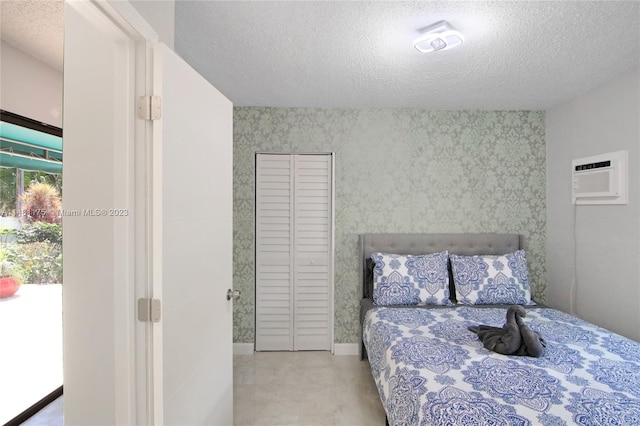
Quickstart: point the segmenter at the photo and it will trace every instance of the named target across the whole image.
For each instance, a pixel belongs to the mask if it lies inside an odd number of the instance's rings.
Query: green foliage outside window
[[[23,244],[48,241],[52,243],[61,244],[62,242],[62,227],[60,224],[43,222],[35,222],[31,224],[26,224],[20,229],[15,232],[17,243]]]
[[[0,168],[0,216],[4,217],[9,216],[17,216],[16,211],[16,168]]]
[[[39,222],[56,223],[61,223],[61,212],[62,202],[59,191],[52,185],[48,183],[35,180],[33,180],[22,196],[21,199],[23,205],[22,220],[29,223]]]
[[[17,168],[0,168],[0,216],[21,217],[22,229],[0,229],[0,249],[5,255],[7,260],[20,269],[23,283],[36,284],[62,283],[62,228],[60,218],[62,179],[60,174],[51,174],[39,171],[23,171],[23,179],[25,190],[21,198],[22,204],[21,211],[18,211],[18,196],[17,192],[18,172]]]
[[[0,216],[5,217],[9,216],[16,217],[20,215],[17,211],[17,179],[18,169],[12,168],[0,167]],[[23,173],[23,184],[24,188],[28,188],[33,182],[45,183],[50,185],[56,190],[60,197],[62,193],[62,174],[53,174],[40,171],[29,171],[25,170]]]
[[[42,241],[23,244],[16,243],[6,245],[7,258],[15,264],[20,266],[23,276],[24,283],[39,284],[62,283],[62,246],[57,243],[53,243],[49,241]]]

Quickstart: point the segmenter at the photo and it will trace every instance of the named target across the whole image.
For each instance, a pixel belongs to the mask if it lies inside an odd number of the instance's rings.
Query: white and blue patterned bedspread
[[[540,358],[501,355],[484,349],[476,334],[467,330],[467,326],[481,324],[500,326],[504,325],[506,309],[492,308],[456,307],[444,309],[393,308],[379,307],[370,310],[365,317],[363,335],[373,375],[391,426],[410,425],[640,425],[640,344],[557,310],[546,308],[527,308],[526,324],[543,336],[547,343],[546,354]]]

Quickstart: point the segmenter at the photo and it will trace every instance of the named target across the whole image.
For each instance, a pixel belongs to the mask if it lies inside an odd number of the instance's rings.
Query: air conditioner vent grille
[[[572,160],[572,203],[577,204],[627,204],[627,151],[619,151],[610,153]]]

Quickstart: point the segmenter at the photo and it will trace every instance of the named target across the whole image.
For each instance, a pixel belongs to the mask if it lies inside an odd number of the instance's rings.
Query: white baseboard
[[[254,353],[254,343],[233,343],[233,354],[236,355],[253,355]]]
[[[359,344],[355,343],[356,344],[344,343],[335,343],[334,348],[334,355],[339,356],[359,356]]]
[[[359,344],[343,343],[336,343],[334,346],[334,355],[339,356],[359,356]],[[233,343],[233,355],[252,355],[255,353],[254,348],[254,343]]]

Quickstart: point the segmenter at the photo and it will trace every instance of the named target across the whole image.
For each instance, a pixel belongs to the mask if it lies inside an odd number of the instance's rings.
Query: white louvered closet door
[[[331,154],[315,155],[290,155],[258,154],[257,159],[256,182],[256,351],[279,350],[331,350],[332,328],[332,199],[332,158]]]
[[[256,161],[256,351],[291,350],[293,346],[293,288],[292,260],[293,252],[292,226],[293,222],[293,165],[289,155],[266,155],[258,154]]]
[[[330,350],[330,286],[331,222],[332,201],[331,192],[331,155],[295,155],[294,160],[295,181],[294,186],[294,303],[294,350]]]

